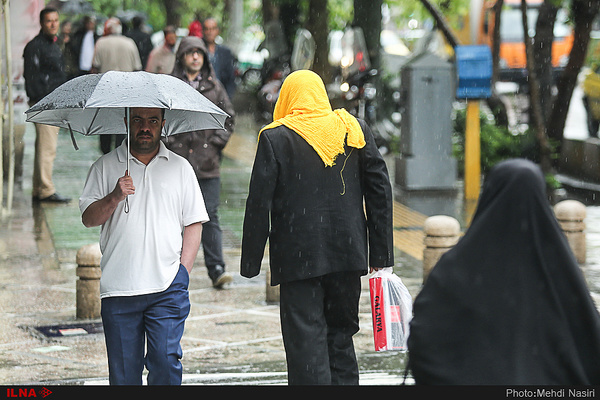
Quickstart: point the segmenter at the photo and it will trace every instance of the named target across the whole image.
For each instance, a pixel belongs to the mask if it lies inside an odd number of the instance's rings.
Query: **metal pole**
[[[8,180],[7,203],[7,210],[9,214],[12,210],[14,185],[15,165],[15,154],[14,131],[14,114],[13,93],[12,70],[11,38],[10,31],[10,19],[9,0],[3,0],[4,4],[4,27],[6,55],[6,59],[7,63],[6,68],[7,84],[8,90],[7,90],[9,133],[9,165]]]
[[[3,113],[4,109],[4,103],[3,99],[1,95],[2,79],[1,70],[1,61],[0,64],[0,178],[1,182],[0,189],[0,218],[4,216],[5,212],[4,201],[4,155],[3,142],[4,138],[3,125],[4,117]],[[2,4],[3,10],[7,0],[2,0]],[[2,52],[2,44],[0,41],[0,55]]]
[[[130,108],[128,107],[126,108],[127,120],[126,132],[127,134],[127,157],[126,162],[127,168],[127,172],[129,175],[130,160],[129,162],[130,152]]]
[[[126,109],[127,123],[126,122],[127,141],[127,155],[126,159],[127,171],[127,175],[131,176],[130,175],[130,109],[128,106]],[[128,195],[125,200],[124,212],[127,213],[129,212],[129,208]]]

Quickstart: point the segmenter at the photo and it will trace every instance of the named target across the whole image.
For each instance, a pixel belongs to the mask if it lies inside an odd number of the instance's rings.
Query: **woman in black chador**
[[[508,160],[495,166],[486,180],[477,210],[470,227],[456,246],[445,254],[431,272],[421,292],[415,300],[409,340],[409,365],[417,384],[500,384],[561,384],[565,385],[600,384],[600,318],[578,265],[547,201],[543,174],[535,164],[525,160]]]

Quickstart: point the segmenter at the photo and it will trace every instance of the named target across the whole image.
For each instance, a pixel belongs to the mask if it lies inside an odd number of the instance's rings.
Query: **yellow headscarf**
[[[308,70],[300,70],[292,73],[286,78],[283,84],[275,107],[273,116],[274,122],[264,127],[261,131],[283,125],[295,131],[311,145],[327,166],[332,166],[337,156],[344,152],[344,145],[345,139],[349,147],[361,148],[365,145],[364,134],[356,118],[343,109],[332,110],[323,81],[316,73]]]

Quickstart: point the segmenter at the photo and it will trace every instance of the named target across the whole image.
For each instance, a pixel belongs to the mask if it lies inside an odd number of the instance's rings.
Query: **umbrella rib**
[[[214,114],[210,113],[209,115],[213,118],[213,120],[217,122],[220,126],[220,122]],[[223,128],[221,129],[226,130],[225,127],[225,123],[223,123]]]
[[[84,134],[88,135],[91,130],[97,116],[99,112],[100,108],[96,108],[95,111],[94,115],[90,123],[86,133]]]
[[[27,122],[33,118],[34,118],[42,112],[43,111],[36,111],[30,114],[33,114],[31,115],[27,114],[27,118],[26,120]]]

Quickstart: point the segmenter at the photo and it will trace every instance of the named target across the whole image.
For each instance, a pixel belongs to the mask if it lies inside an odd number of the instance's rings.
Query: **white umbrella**
[[[109,134],[123,134],[127,128],[123,121],[128,109],[132,107],[164,108],[166,122],[162,132],[163,136],[204,129],[223,129],[227,114],[182,80],[166,74],[154,74],[141,71],[131,72],[110,71],[103,74],[89,74],[72,79],[60,86],[26,111],[27,121],[62,127],[70,130],[72,135],[73,130],[84,135]],[[72,137],[74,145],[77,149],[74,137]]]

